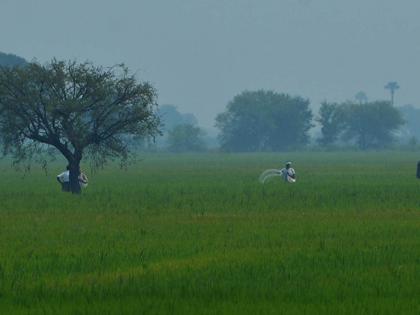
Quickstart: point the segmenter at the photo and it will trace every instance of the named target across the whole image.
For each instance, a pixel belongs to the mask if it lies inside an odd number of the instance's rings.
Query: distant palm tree
[[[365,92],[361,91],[359,92],[355,95],[355,99],[361,104],[366,103],[368,102],[368,98]]]
[[[391,81],[386,84],[384,88],[390,91],[391,97],[391,104],[394,105],[394,97],[396,90],[398,90],[400,87],[398,83],[394,81]]]

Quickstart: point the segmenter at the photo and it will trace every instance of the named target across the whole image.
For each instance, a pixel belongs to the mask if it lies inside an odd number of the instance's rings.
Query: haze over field
[[[420,0],[112,0],[0,0],[0,261],[0,314],[99,314],[205,314],[236,315],[259,314],[420,315],[420,196]]]
[[[66,1],[46,0],[34,1],[4,0],[0,4],[0,27],[3,31],[0,50],[43,62],[55,57],[62,59],[92,60],[96,64],[110,65],[124,61],[131,69],[138,70],[142,78],[152,81],[159,90],[160,102],[178,105],[181,111],[194,113],[204,127],[213,127],[215,115],[224,110],[226,104],[236,94],[245,89],[265,88],[309,97],[315,107],[323,100],[340,101],[352,98],[360,90],[365,91],[371,100],[389,98],[383,87],[386,82],[396,79],[402,87],[396,97],[396,104],[420,104],[418,89],[420,78],[420,38],[419,1],[363,0],[344,1],[330,0],[269,0],[257,1],[243,0],[217,1],[189,0],[175,1],[163,0],[123,1],[81,0]]]

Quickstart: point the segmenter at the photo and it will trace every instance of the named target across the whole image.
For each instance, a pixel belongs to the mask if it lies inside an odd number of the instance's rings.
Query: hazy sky
[[[245,89],[270,89],[310,98],[315,108],[323,100],[340,101],[350,99],[360,90],[364,90],[370,99],[383,99],[388,97],[383,87],[387,81],[396,80],[402,87],[396,97],[396,104],[420,104],[420,0],[414,0],[173,0],[66,0],[0,0],[0,51],[17,54],[29,60],[34,58],[43,63],[52,58],[88,60],[107,66],[122,62],[138,72],[141,79],[151,81],[158,88],[160,104],[176,104],[181,111],[194,113],[204,127],[211,127],[216,114],[222,111],[233,96]]]

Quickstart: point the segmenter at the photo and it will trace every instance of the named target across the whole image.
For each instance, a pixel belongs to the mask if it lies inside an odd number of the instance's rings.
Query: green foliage
[[[203,151],[205,148],[205,144],[203,138],[204,132],[200,128],[190,124],[182,124],[176,126],[168,132],[167,144],[168,142],[168,149],[173,152],[192,152]]]
[[[418,153],[389,153],[319,153],[215,155],[145,155],[143,162],[123,173],[115,165],[92,177],[91,185],[78,200],[61,193],[53,178],[47,177],[38,169],[34,169],[30,177],[22,178],[8,168],[9,162],[0,163],[0,314],[296,314],[418,314],[420,287],[420,270],[418,264],[420,245],[418,182],[414,177]],[[296,185],[287,185],[278,179],[263,186],[256,181],[260,172],[291,158],[300,176]],[[53,163],[51,171],[58,172],[59,166]]]
[[[321,126],[321,130],[322,136],[318,141],[322,146],[329,146],[334,144],[338,139],[344,125],[344,120],[343,113],[339,105],[335,103],[330,103],[324,102],[321,106],[319,112],[319,116],[317,119]]]
[[[222,149],[229,151],[281,151],[299,147],[305,145],[309,140],[308,131],[312,126],[311,122],[312,114],[309,108],[309,101],[299,97],[292,97],[286,94],[281,94],[271,91],[258,90],[260,91],[246,91],[238,95],[229,103],[225,112],[218,115],[216,119],[216,126],[220,131],[220,138]]]
[[[367,103],[357,104],[353,103],[333,104],[324,103],[321,107],[318,120],[321,124],[322,138],[319,140],[320,144],[327,146],[335,143],[339,137],[344,141],[354,143],[362,150],[371,149],[382,149],[390,146],[395,141],[395,134],[404,123],[401,112],[388,102],[378,101]]]
[[[163,150],[167,149],[168,143],[174,141],[179,141],[179,139],[174,139],[172,135],[172,140],[169,140],[169,133],[174,130],[177,126],[184,125],[188,125],[197,126],[198,121],[194,115],[190,113],[181,113],[176,106],[172,105],[159,105],[158,113],[161,124],[160,128],[162,133],[160,137],[157,137],[155,143],[154,141],[153,146],[156,150],[158,148]],[[194,152],[197,149],[193,149]],[[151,148],[147,149],[150,150]]]
[[[194,115],[189,113],[185,114],[179,112],[176,106],[172,105],[159,105],[159,112],[160,120],[162,124],[162,130],[163,132],[171,130],[180,124],[184,124],[197,125],[197,120]]]
[[[380,149],[385,148],[391,144],[394,140],[394,134],[404,123],[400,112],[388,102],[377,101],[360,105],[361,104],[348,104],[343,106],[345,121],[344,139],[353,139],[360,149],[378,148]]]

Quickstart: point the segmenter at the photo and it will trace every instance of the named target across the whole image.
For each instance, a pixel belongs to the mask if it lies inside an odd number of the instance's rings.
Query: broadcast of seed
[[[281,177],[286,183],[295,183],[296,181],[296,173],[294,169],[293,167],[292,169],[292,162],[288,161],[290,162],[286,162],[285,167],[281,169],[268,169],[261,173],[259,177],[259,179],[260,183],[264,184],[269,180],[277,177]]]

